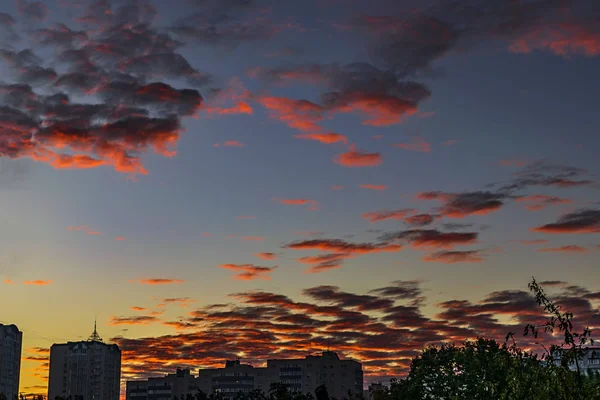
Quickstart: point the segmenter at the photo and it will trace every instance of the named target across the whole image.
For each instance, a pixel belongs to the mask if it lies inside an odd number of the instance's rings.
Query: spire
[[[94,326],[94,330],[92,334],[89,338],[88,341],[90,341],[103,342],[102,338],[99,335],[97,331],[96,325],[96,319],[95,317]]]

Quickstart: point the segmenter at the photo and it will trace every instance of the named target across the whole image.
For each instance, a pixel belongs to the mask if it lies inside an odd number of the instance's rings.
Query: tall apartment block
[[[169,374],[162,377],[156,377],[146,380],[126,381],[126,399],[133,400],[171,400],[175,398],[179,399],[183,396],[184,397],[188,394],[196,394],[199,390],[197,378],[190,373],[190,370],[184,369],[177,369],[176,374]]]
[[[221,393],[225,399],[235,399],[238,392],[247,393],[258,388],[267,394],[272,383],[282,383],[287,385],[291,390],[314,394],[317,387],[325,385],[330,396],[339,400],[350,398],[350,394],[359,395],[363,393],[363,375],[362,366],[359,362],[351,360],[340,360],[335,352],[328,351],[319,356],[309,356],[303,359],[279,359],[267,360],[267,366],[256,368],[247,364],[242,364],[239,360],[227,361],[224,368],[199,369],[197,378],[191,376],[187,370],[178,370],[177,373],[158,378],[127,382],[126,400],[170,400],[177,396],[195,394],[199,389],[206,394],[217,392]]]
[[[104,343],[98,334],[94,325],[94,332],[87,341],[73,342],[52,345],[50,351],[50,362],[48,394],[49,400],[53,400],[59,396],[71,400],[119,400],[120,392],[120,381],[121,351],[117,345]]]
[[[362,364],[353,360],[341,360],[335,352],[327,351],[320,356],[309,356],[304,359],[284,359],[267,361],[267,373],[271,382],[279,382],[289,385],[293,390],[314,394],[317,387],[325,384],[330,397],[340,400],[350,397],[350,393],[360,396],[363,392],[363,377]]]
[[[14,325],[6,325],[0,324],[0,394],[4,394],[7,399],[14,399],[19,393],[19,385],[20,367],[22,344],[22,332]]]

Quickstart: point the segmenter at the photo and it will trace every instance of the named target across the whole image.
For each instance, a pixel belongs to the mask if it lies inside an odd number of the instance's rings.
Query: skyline
[[[467,1],[367,1],[311,0],[301,3],[266,0],[98,0],[16,1],[0,5],[0,192],[0,300],[4,305],[0,323],[17,325],[23,332],[22,392],[44,394],[47,350],[52,343],[86,339],[96,316],[100,335],[123,348],[123,380],[145,371],[160,373],[187,366],[212,366],[237,356],[251,363],[269,354],[285,357],[321,351],[328,344],[343,356],[361,360],[367,382],[405,373],[407,363],[427,343],[487,336],[498,338],[542,315],[526,288],[533,275],[567,308],[592,328],[600,326],[600,282],[596,274],[600,247],[599,122],[595,95],[600,89],[596,71],[600,69],[600,8],[590,0]]]

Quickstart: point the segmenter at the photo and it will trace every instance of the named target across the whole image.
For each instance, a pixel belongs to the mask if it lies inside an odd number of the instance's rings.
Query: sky
[[[600,327],[600,279],[597,271],[600,242],[599,118],[600,6],[592,0],[455,1],[437,0],[307,0],[302,2],[265,0],[49,0],[45,1],[13,0],[0,4],[0,282],[1,324],[15,324],[24,332],[21,389],[23,393],[46,393],[49,345],[88,338],[97,318],[99,335],[123,349],[123,379],[167,373],[178,367],[216,366],[233,357],[259,367],[267,358],[302,357],[329,348],[362,362],[367,383],[405,374],[412,359],[424,346],[484,336],[498,339],[544,317],[526,288],[534,276],[560,305],[574,313],[580,326]]]

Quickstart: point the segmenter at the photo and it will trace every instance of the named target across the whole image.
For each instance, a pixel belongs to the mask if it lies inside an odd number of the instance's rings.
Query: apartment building
[[[20,368],[22,345],[22,332],[18,329],[16,325],[6,325],[0,324],[0,394],[4,394],[7,399],[14,399],[19,393],[19,386]]]
[[[174,398],[180,398],[189,394],[195,395],[199,391],[198,378],[192,375],[189,369],[177,369],[176,373],[166,375],[162,377],[152,377],[146,380],[126,381],[126,400],[171,400]]]
[[[103,343],[94,326],[94,332],[87,341],[73,342],[52,345],[50,351],[50,361],[48,391],[48,398],[53,400],[57,397],[80,400],[119,400],[120,392],[120,381],[121,351],[117,345]]]
[[[237,392],[249,392],[255,389],[260,389],[267,394],[271,384],[276,382],[286,384],[291,390],[314,394],[316,388],[322,385],[326,386],[330,396],[340,400],[350,397],[348,392],[359,395],[363,393],[363,373],[361,364],[353,360],[341,360],[335,352],[327,351],[317,356],[309,356],[302,359],[275,359],[267,360],[267,367],[258,368],[245,364],[241,364],[239,360],[226,362],[225,368],[209,369],[200,369],[199,374],[199,386],[204,393],[220,392],[228,398],[233,398]]]

